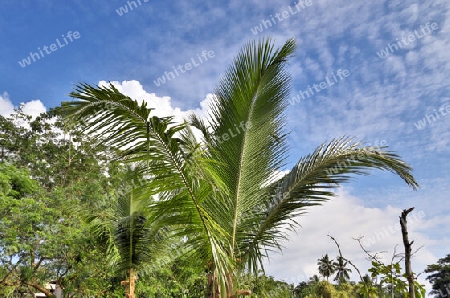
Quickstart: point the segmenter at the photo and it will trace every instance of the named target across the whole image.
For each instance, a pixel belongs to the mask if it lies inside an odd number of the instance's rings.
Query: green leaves
[[[287,228],[294,228],[296,223],[293,219],[306,212],[307,208],[320,204],[334,197],[333,189],[337,188],[340,184],[350,181],[351,174],[362,175],[367,175],[369,169],[373,168],[391,171],[398,175],[409,185],[415,189],[418,185],[411,173],[411,168],[394,153],[381,148],[365,147],[360,143],[344,137],[321,145],[312,153],[300,159],[290,172],[266,187],[262,188],[265,192],[263,196],[264,209],[260,206],[255,207],[251,215],[257,218],[258,225],[253,225],[252,229],[248,229],[249,239],[241,249],[249,259],[249,266],[256,266],[258,260],[262,258],[261,252],[263,248],[279,249],[279,241],[285,238]]]
[[[10,196],[18,199],[22,197],[31,195],[38,189],[38,185],[35,181],[30,179],[28,171],[20,170],[13,166],[6,163],[0,163],[0,196]]]
[[[397,293],[403,293],[407,298],[408,290],[408,283],[404,272],[402,275],[401,270],[400,261],[386,265],[380,262],[376,261],[372,261],[372,267],[368,270],[371,274],[371,278],[379,278],[381,286],[390,287],[391,290]],[[415,293],[416,297],[425,297],[426,293],[425,286],[414,280],[415,289]]]
[[[336,268],[333,263],[333,259],[329,259],[328,254],[327,254],[320,259],[319,258],[317,264],[319,267],[319,274],[320,274],[328,280],[329,277],[335,272]]]
[[[41,286],[52,280],[59,279],[59,281],[71,275],[71,269],[75,262],[75,256],[81,253],[87,246],[85,242],[86,236],[86,227],[79,219],[76,212],[80,202],[74,202],[68,192],[64,193],[48,193],[33,180],[28,177],[29,174],[12,166],[1,163],[0,167],[3,169],[7,168],[3,175],[11,178],[17,175],[21,177],[21,184],[14,185],[11,189],[18,188],[17,194],[24,194],[17,196],[10,196],[0,193],[0,270],[0,287],[9,287],[16,289],[29,284]],[[33,194],[20,191],[22,185],[33,185]]]
[[[436,295],[438,297],[450,294],[450,254],[447,254],[445,257],[441,258],[434,264],[428,265],[426,269],[425,268],[425,273],[429,274],[426,279],[432,284],[432,289],[433,289],[431,293]]]
[[[218,162],[214,168],[218,175],[225,184],[229,193],[223,203],[227,208],[224,221],[231,223],[230,240],[233,248],[239,243],[246,232],[245,225],[255,224],[248,222],[241,227],[240,218],[262,203],[262,198],[264,191],[261,187],[264,182],[272,176],[274,172],[282,166],[286,149],[285,137],[282,131],[284,126],[282,114],[288,94],[290,85],[289,76],[285,71],[285,66],[287,59],[293,52],[295,48],[295,43],[292,39],[288,41],[277,51],[269,39],[247,44],[237,56],[232,65],[219,83],[215,90],[215,99],[212,105],[212,119],[210,125],[212,131],[210,141],[207,143],[212,159]]]

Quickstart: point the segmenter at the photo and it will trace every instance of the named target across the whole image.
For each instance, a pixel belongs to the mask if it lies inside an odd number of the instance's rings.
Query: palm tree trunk
[[[128,280],[124,281],[121,282],[121,285],[125,285],[126,287],[126,298],[135,298],[135,281],[137,278],[134,268],[130,268],[129,271],[129,276]]]
[[[236,298],[240,295],[245,296],[253,294],[251,290],[244,290],[240,289],[236,290],[236,280],[233,273],[227,273],[227,279],[226,298]],[[208,293],[207,298],[221,298],[220,286],[216,275],[216,271],[214,269],[208,276]]]
[[[226,277],[227,277],[227,297],[232,298],[236,297],[236,295],[234,295],[235,291],[234,290],[235,286],[234,282],[235,280],[233,274],[234,273],[228,273]]]
[[[217,280],[215,268],[210,265],[210,271],[208,275],[207,295],[206,297],[209,298],[220,298],[220,288],[218,285],[218,280]]]

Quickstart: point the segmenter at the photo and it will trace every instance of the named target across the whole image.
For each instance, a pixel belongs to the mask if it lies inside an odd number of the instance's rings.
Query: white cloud
[[[33,101],[26,102],[23,107],[23,111],[25,114],[33,116],[33,118],[40,115],[42,113],[46,112],[46,108],[40,100],[31,100]]]
[[[0,115],[4,116],[8,116],[9,114],[13,112],[14,107],[12,103],[9,98],[9,96],[7,92],[4,92],[3,95],[0,95]]]
[[[46,112],[46,108],[43,103],[39,100],[32,100],[30,101],[25,103],[21,103],[22,106],[23,104],[23,112],[28,115],[32,116],[33,118],[39,115],[44,112]],[[15,108],[9,97],[8,93],[4,91],[3,95],[0,95],[0,115],[4,116],[8,116],[12,113],[14,112],[14,108]]]
[[[190,114],[194,113],[201,118],[206,119],[209,112],[209,105],[213,98],[213,94],[207,94],[205,98],[200,103],[200,108],[192,109],[184,111],[179,108],[172,106],[171,97],[167,96],[158,96],[154,93],[149,93],[143,89],[142,84],[138,81],[133,80],[129,81],[122,81],[122,83],[115,81],[111,82],[120,92],[140,102],[144,101],[147,102],[147,107],[156,109],[152,112],[158,117],[173,116],[176,122],[181,122],[185,119],[187,119]],[[99,84],[103,86],[109,84],[105,81],[100,81]]]

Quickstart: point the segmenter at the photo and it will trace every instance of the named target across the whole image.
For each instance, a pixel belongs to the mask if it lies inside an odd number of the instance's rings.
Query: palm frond
[[[140,104],[136,101],[122,94],[111,84],[108,86],[100,86],[94,87],[86,83],[82,83],[74,87],[74,91],[70,93],[70,96],[79,100],[62,103],[61,113],[65,118],[69,120],[83,131],[98,138],[104,145],[116,148],[127,148],[131,144],[146,142],[148,137],[147,125],[149,121],[151,109],[147,108],[146,101]],[[165,119],[167,122],[171,119]]]
[[[223,197],[223,205],[229,209],[223,215],[222,224],[231,223],[230,237],[232,248],[239,241],[240,233],[239,224],[241,216],[261,203],[262,192],[261,185],[271,177],[276,169],[282,166],[287,148],[283,131],[284,119],[282,114],[285,107],[285,100],[289,94],[290,80],[289,76],[285,71],[286,60],[291,55],[295,48],[295,43],[292,39],[288,41],[279,49],[275,50],[271,40],[267,39],[260,42],[249,43],[237,56],[233,64],[215,89],[215,99],[211,107],[212,115],[210,125],[212,132],[208,147],[211,157],[218,163],[212,166],[227,188],[229,195]]]
[[[197,115],[193,114],[192,113],[189,117],[189,125],[196,128],[202,133],[202,137],[204,141],[208,143],[212,141],[211,136],[208,125],[207,124],[205,121],[205,120],[200,119]]]
[[[120,262],[116,265],[123,270],[128,270],[129,268],[140,269],[141,265],[149,262],[155,259],[154,254],[165,245],[164,241],[167,237],[167,231],[164,229],[155,229],[149,220],[150,216],[144,202],[136,199],[132,191],[128,196],[123,196],[119,198],[118,207],[118,220],[114,235],[114,242],[120,257]]]
[[[280,249],[279,241],[283,239],[288,228],[296,224],[293,218],[304,213],[308,207],[319,205],[334,196],[332,189],[336,188],[343,183],[348,182],[352,175],[367,175],[369,169],[378,169],[385,170],[395,173],[414,189],[419,186],[411,174],[411,167],[400,159],[398,155],[390,151],[382,150],[384,148],[364,147],[362,143],[355,142],[345,137],[321,145],[311,154],[301,159],[288,174],[266,187],[267,193],[266,197],[267,201],[264,208],[256,208],[253,212],[252,217],[260,217],[261,221],[258,225],[254,225],[252,229],[248,227],[254,233],[249,233],[248,238],[252,240],[242,243],[241,250],[246,252],[245,257],[249,267],[257,268],[263,257],[262,253],[264,248],[273,249]]]

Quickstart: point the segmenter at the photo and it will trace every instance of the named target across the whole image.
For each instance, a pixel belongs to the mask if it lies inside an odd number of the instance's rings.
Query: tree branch
[[[53,298],[57,298],[49,291],[51,290],[46,289],[44,286],[37,284],[29,282],[27,282],[27,285],[32,287],[38,290],[43,293],[48,297]]]
[[[335,238],[330,235],[328,235],[335,243],[338,248],[339,253],[341,258],[346,261],[357,271],[359,276],[362,282],[363,281],[364,281],[360,271],[351,261],[347,259],[342,256],[342,253],[340,249],[340,246]]]

